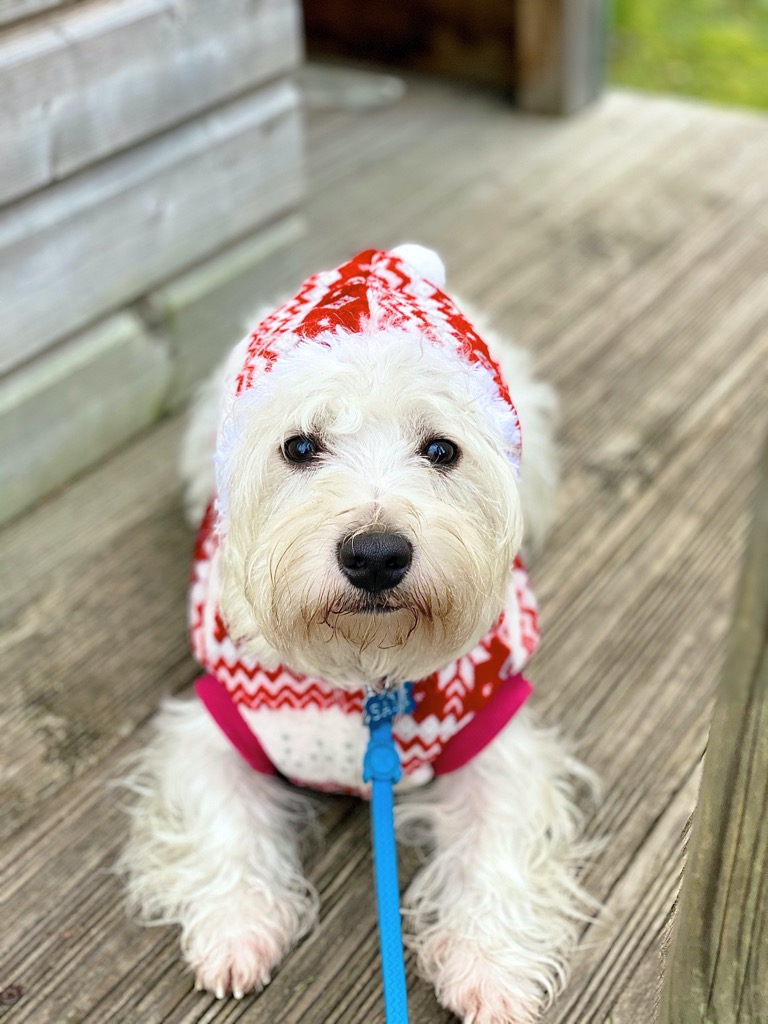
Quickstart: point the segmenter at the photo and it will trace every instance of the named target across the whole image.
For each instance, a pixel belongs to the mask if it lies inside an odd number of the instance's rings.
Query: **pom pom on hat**
[[[412,243],[405,243],[390,250],[390,254],[400,259],[414,269],[423,277],[438,288],[444,288],[446,277],[444,265],[439,256],[432,250],[420,245]]]

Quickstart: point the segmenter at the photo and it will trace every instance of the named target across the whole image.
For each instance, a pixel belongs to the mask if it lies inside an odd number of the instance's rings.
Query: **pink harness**
[[[218,614],[215,579],[220,538],[217,530],[226,514],[226,479],[220,476],[218,501],[210,506],[198,531],[191,577],[189,616],[193,654],[208,674],[198,680],[195,691],[231,743],[255,770],[268,774],[280,773],[297,784],[323,790],[369,795],[362,781],[362,760],[368,734],[362,719],[363,690],[343,691],[321,680],[299,675],[282,665],[269,670],[239,651]],[[309,278],[294,298],[263,320],[250,336],[233,397],[263,387],[279,354],[338,327],[355,332],[365,320],[380,326],[417,326],[422,337],[449,348],[489,380],[489,414],[505,439],[515,467],[519,456],[519,421],[499,371],[485,345],[449,298],[394,254],[368,250],[341,267]],[[409,788],[462,767],[494,738],[526,700],[532,688],[520,673],[539,642],[537,608],[522,561],[515,559],[511,583],[519,611],[513,623],[502,616],[473,649],[439,671],[413,683],[414,712],[395,719],[393,733],[403,772],[399,788]],[[219,455],[233,439],[219,435]]]

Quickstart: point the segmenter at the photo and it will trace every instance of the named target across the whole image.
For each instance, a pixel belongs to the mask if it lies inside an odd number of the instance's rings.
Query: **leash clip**
[[[380,693],[369,691],[364,700],[363,709],[364,720],[370,731],[370,737],[365,753],[363,765],[363,782],[380,781],[395,783],[401,778],[401,769],[399,757],[391,735],[391,722],[398,714],[411,712],[416,705],[411,694],[412,684],[408,682],[396,690],[387,690]]]

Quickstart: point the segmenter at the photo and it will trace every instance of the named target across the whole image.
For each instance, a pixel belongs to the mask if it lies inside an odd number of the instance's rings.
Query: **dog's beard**
[[[426,675],[449,660],[453,652],[473,642],[470,616],[460,616],[454,601],[448,592],[441,595],[419,586],[373,595],[351,593],[343,586],[324,589],[318,597],[301,603],[295,615],[275,614],[265,626],[265,635],[287,664],[304,672],[320,676],[342,686],[381,683],[389,685]]]
[[[404,665],[403,652],[425,646],[444,648],[446,639],[445,625],[450,620],[453,602],[448,594],[441,596],[427,586],[409,586],[378,594],[368,594],[343,586],[330,587],[317,603],[302,608],[302,619],[305,626],[305,643],[311,645],[318,642],[340,648],[358,664],[358,670],[366,665],[370,676],[373,664],[380,665],[380,677],[389,678],[399,662],[402,672]]]
[[[486,532],[471,520],[455,527],[452,510],[431,509],[430,529],[420,536],[418,518],[400,507],[396,527],[413,538],[414,560],[403,582],[389,589],[369,594],[346,580],[336,560],[336,544],[345,531],[337,525],[338,518],[306,504],[273,516],[251,534],[252,548],[245,552],[226,539],[220,610],[233,638],[243,652],[271,668],[280,662],[290,669],[349,689],[383,682],[388,685],[426,677],[470,650],[495,622],[503,606],[514,547],[489,540]]]
[[[328,627],[351,643],[368,646],[364,641],[357,642],[360,621],[369,621],[371,625],[367,628],[385,629],[396,634],[391,643],[402,646],[407,641],[421,620],[431,624],[435,621],[446,617],[453,602],[447,597],[443,601],[427,587],[398,588],[380,593],[364,593],[343,586],[338,588],[329,587],[326,593],[321,595],[320,601],[302,608],[302,616],[309,632],[317,624]],[[400,623],[409,621],[410,625],[403,636]],[[395,627],[388,623],[388,616],[396,616]]]
[[[427,676],[473,646],[495,621],[503,601],[506,574],[500,571],[496,587],[480,587],[471,566],[464,565],[461,572],[453,572],[454,582],[441,573],[429,573],[423,565],[417,565],[401,585],[378,593],[368,593],[351,586],[336,569],[326,567],[322,572],[311,557],[304,560],[300,557],[291,562],[278,558],[272,562],[272,572],[261,571],[252,564],[247,575],[254,580],[270,579],[268,594],[258,587],[247,596],[258,620],[259,639],[253,647],[246,631],[237,638],[243,650],[264,657],[259,642],[266,641],[278,660],[290,668],[344,687],[381,684],[390,685]]]

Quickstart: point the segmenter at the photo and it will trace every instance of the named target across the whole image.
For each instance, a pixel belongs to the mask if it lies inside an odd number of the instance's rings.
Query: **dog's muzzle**
[[[412,559],[412,546],[405,537],[397,533],[372,531],[349,535],[339,545],[337,554],[341,571],[352,585],[369,593],[378,593],[392,588],[399,584],[408,572]]]

